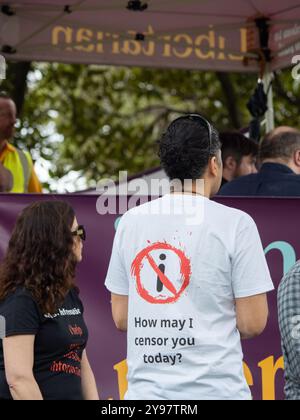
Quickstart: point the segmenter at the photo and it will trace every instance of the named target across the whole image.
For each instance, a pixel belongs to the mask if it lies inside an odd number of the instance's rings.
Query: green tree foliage
[[[16,138],[17,144],[28,147],[36,159],[43,158],[51,163],[51,178],[58,179],[71,171],[76,171],[79,177],[85,177],[86,185],[92,187],[103,177],[117,178],[119,171],[126,170],[131,174],[159,165],[156,150],[156,141],[170,120],[181,113],[192,112],[200,112],[212,121],[220,130],[245,127],[249,124],[250,118],[246,105],[255,87],[257,79],[256,75],[242,74],[229,74],[198,71],[108,67],[77,65],[49,64],[35,64],[27,68],[27,86],[24,104],[14,88],[18,72],[11,66],[11,74],[15,76],[7,80],[6,85],[19,101],[20,117],[20,125]],[[299,86],[292,78],[290,69],[277,74],[275,83],[276,115],[277,123],[297,126],[300,104],[299,96],[300,90]],[[25,68],[19,78],[24,76]],[[50,182],[49,189],[54,188]]]

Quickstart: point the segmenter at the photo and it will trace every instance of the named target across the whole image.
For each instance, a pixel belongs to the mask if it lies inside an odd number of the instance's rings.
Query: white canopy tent
[[[268,95],[269,110],[267,116],[267,129],[270,130],[274,124],[272,88],[268,89],[274,70],[290,66],[294,56],[300,53],[300,0],[287,0],[283,3],[277,0],[108,0],[0,0],[0,52],[6,59],[28,61],[51,61],[71,63],[82,63],[179,68],[222,71],[257,72],[264,80]]]

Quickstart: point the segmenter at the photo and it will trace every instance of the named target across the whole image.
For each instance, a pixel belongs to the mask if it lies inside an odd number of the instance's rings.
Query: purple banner
[[[102,399],[122,399],[126,390],[126,335],[117,331],[111,318],[110,297],[104,286],[104,282],[111,252],[116,223],[119,215],[99,215],[96,209],[98,196],[67,195],[61,196],[40,196],[0,195],[0,260],[3,257],[17,216],[26,205],[38,200],[61,199],[69,202],[75,209],[79,222],[86,226],[88,238],[84,251],[84,260],[78,271],[78,282],[85,307],[85,315],[90,333],[88,352],[93,369],[95,373],[100,394]],[[299,199],[267,199],[257,198],[231,199],[223,198],[216,200],[223,204],[243,210],[254,218],[260,232],[274,283],[277,287],[281,278],[294,264],[300,254],[299,227]],[[277,317],[276,291],[269,295],[270,316],[268,327],[261,337],[244,343],[245,373],[255,399],[283,399],[283,363]]]

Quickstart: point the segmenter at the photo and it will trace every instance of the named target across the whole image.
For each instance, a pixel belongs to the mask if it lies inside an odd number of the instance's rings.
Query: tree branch
[[[17,107],[18,115],[22,113],[23,106],[24,104],[25,96],[27,89],[27,78],[28,74],[31,69],[31,62],[9,62],[8,65],[8,72],[7,70],[8,78],[4,84],[5,89],[7,89],[15,102]]]
[[[227,105],[229,116],[232,126],[236,129],[240,129],[242,126],[241,116],[238,107],[238,99],[235,91],[234,86],[230,77],[227,73],[221,72],[216,72],[216,75],[222,87],[223,92]]]

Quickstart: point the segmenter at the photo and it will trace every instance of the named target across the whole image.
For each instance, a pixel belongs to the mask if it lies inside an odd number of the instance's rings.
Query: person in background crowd
[[[127,332],[128,390],[125,399],[130,400],[251,400],[251,393],[243,372],[243,356],[240,338],[249,339],[261,334],[266,326],[268,315],[267,291],[274,290],[257,227],[250,215],[209,200],[220,188],[222,177],[221,147],[218,134],[208,121],[199,115],[188,115],[173,121],[160,141],[160,157],[162,165],[171,181],[180,180],[180,185],[172,193],[128,211],[121,219],[116,234],[105,284],[112,295],[112,314],[117,328]]]
[[[258,144],[253,140],[248,138],[237,131],[233,131],[231,132],[226,132],[220,133],[220,139],[222,146],[223,175],[222,182],[222,186],[240,177],[252,174],[257,173],[256,162],[257,164]]]
[[[13,100],[5,93],[1,91],[0,96],[0,192],[25,193],[42,193],[42,188],[35,172],[30,153],[21,151],[8,142],[13,138],[14,135],[16,119],[16,106]]]
[[[259,160],[262,165],[260,171],[256,174],[249,175],[235,180],[223,186],[219,194],[225,196],[263,196],[268,197],[272,196],[287,197],[293,197],[300,196],[300,131],[289,127],[279,127],[267,135],[260,146],[259,155]]]
[[[84,226],[79,226],[73,209],[65,202],[54,201],[35,203],[25,209],[19,216],[10,241],[7,253],[0,267],[0,315],[6,322],[5,338],[0,343],[0,400],[95,400],[99,399],[95,379],[86,354],[88,332],[83,316],[84,309],[79,296],[79,291],[75,284],[75,272],[77,264],[82,260],[82,242],[85,238]]]
[[[285,373],[285,396],[287,400],[300,400],[300,260],[283,279],[279,287],[278,294],[278,300],[279,322],[282,344],[282,348],[284,357]]]

